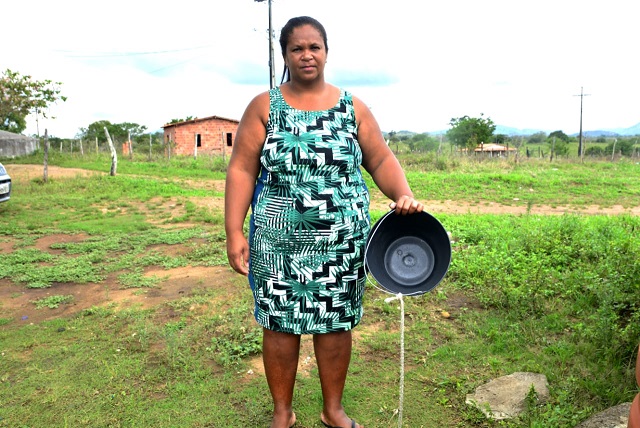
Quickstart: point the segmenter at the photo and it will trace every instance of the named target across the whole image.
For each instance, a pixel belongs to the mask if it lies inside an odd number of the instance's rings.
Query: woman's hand
[[[227,254],[230,266],[238,273],[244,275],[248,275],[249,249],[248,241],[242,233],[227,236]]]
[[[411,196],[406,195],[402,195],[398,200],[389,204],[390,209],[395,209],[396,214],[406,215],[411,214],[418,212],[422,212],[424,208],[424,204],[418,201]]]

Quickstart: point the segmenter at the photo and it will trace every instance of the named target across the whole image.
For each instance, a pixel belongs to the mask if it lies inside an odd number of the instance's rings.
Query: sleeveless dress
[[[249,237],[250,246],[249,279],[255,302],[254,316],[259,324],[268,329],[292,334],[317,334],[350,330],[358,324],[363,314],[362,301],[365,286],[364,249],[370,226],[369,209],[369,194],[360,170],[362,155],[358,141],[352,95],[341,89],[339,103],[325,111],[303,111],[288,106],[277,86],[270,91],[270,111],[267,127],[267,134],[260,157],[261,169],[253,195]]]

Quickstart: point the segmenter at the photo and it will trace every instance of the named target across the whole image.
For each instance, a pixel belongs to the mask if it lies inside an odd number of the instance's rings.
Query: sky
[[[584,130],[627,128],[640,123],[640,58],[638,54],[640,1],[634,0],[445,0],[321,0],[273,0],[271,5],[276,83],[280,82],[283,62],[278,40],[281,28],[291,16],[309,15],[319,20],[327,29],[329,50],[325,80],[350,91],[369,106],[384,131],[436,132],[449,129],[451,119],[465,116],[490,118],[497,125],[550,132],[560,130],[568,134],[579,132],[581,113]],[[39,80],[61,81],[60,91],[68,100],[51,106],[48,119],[29,117],[26,134],[43,134],[72,139],[91,123],[101,120],[137,123],[154,132],[175,118],[219,116],[239,120],[252,97],[269,89],[269,9],[267,1],[237,0],[182,1],[112,0],[108,2],[34,0],[5,2],[0,10],[0,72],[9,69]]]

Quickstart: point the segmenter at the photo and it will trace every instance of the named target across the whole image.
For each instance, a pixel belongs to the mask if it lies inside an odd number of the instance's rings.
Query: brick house
[[[236,134],[239,123],[237,120],[225,118],[217,116],[211,116],[204,118],[199,118],[177,123],[167,124],[162,127],[164,131],[164,140],[165,144],[172,142],[172,154],[190,156],[196,156],[199,154],[230,154]]]

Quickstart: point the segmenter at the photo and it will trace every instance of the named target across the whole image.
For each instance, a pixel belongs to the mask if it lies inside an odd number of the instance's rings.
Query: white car
[[[0,162],[0,202],[6,201],[10,199],[11,187],[11,179],[3,165]]]

